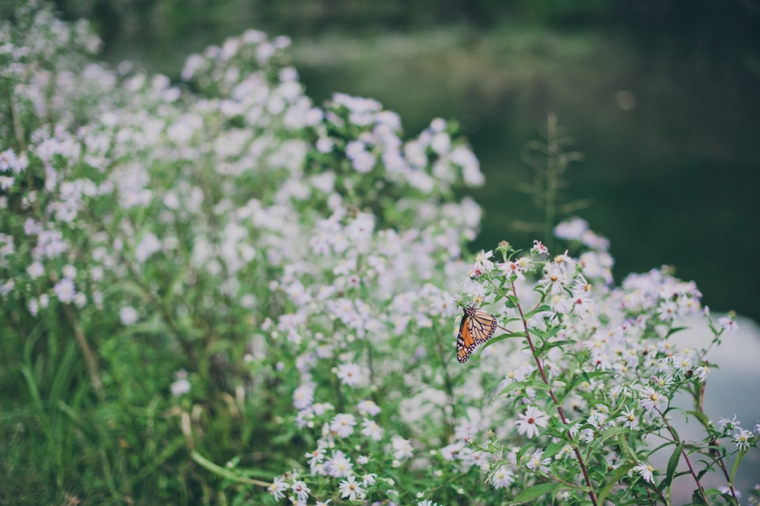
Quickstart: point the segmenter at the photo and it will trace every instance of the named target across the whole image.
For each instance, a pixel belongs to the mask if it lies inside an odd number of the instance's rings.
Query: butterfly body
[[[497,322],[495,317],[477,307],[465,307],[457,339],[457,358],[460,363],[466,362],[469,358],[471,354],[477,346],[491,339],[497,327]]]

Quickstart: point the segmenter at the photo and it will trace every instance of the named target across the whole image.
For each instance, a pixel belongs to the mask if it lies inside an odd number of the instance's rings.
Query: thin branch
[[[691,463],[685,448],[682,449],[682,454],[686,462],[690,472],[694,478],[699,490],[706,505],[710,505],[706,495],[703,487],[699,480],[695,471]],[[655,409],[661,416],[667,428],[676,442],[680,442],[679,438],[677,434],[672,428],[666,417],[658,407],[655,407]]]
[[[547,378],[542,364],[536,353],[535,347],[531,338],[527,323],[524,316],[515,287],[514,282],[511,282],[511,287],[514,294],[518,300],[517,307],[520,314],[527,340],[530,346],[535,360],[544,382],[549,388],[549,392],[563,423],[569,425],[564,412]],[[593,505],[597,506],[597,498],[586,467],[577,445],[572,435],[568,430],[567,435],[573,443],[574,452],[579,463],[586,482],[589,488],[589,496]]]

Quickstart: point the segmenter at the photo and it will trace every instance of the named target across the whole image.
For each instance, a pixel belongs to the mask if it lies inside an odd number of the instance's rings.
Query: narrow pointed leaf
[[[617,468],[613,474],[610,481],[599,493],[597,504],[603,505],[606,498],[609,494],[616,483],[626,475],[632,468],[637,465],[634,463],[626,463]]]
[[[560,483],[547,483],[536,485],[525,490],[518,495],[511,504],[515,505],[532,502],[539,497],[551,492],[560,488],[567,488]]]
[[[675,449],[668,462],[666,477],[663,480],[660,485],[660,490],[665,490],[665,488],[671,484],[682,452],[684,445],[682,441]]]

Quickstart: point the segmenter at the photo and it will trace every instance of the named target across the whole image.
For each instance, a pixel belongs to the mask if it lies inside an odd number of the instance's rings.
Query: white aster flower
[[[360,367],[358,365],[351,363],[347,363],[339,365],[337,375],[341,380],[343,384],[351,386],[355,385],[361,380],[362,374]]]
[[[535,472],[547,473],[549,470],[547,466],[551,463],[551,458],[542,459],[543,454],[543,450],[536,450],[531,456],[529,460],[525,466]]]
[[[509,487],[514,480],[514,476],[512,472],[505,466],[500,466],[493,474],[490,479],[490,481],[494,488],[496,489]]]
[[[43,275],[44,275],[44,267],[39,261],[35,261],[30,265],[26,269],[31,278],[35,279]]]
[[[667,397],[658,393],[651,387],[646,387],[639,392],[641,406],[648,411],[655,409],[659,409],[667,405],[668,401]]]
[[[532,438],[535,436],[539,435],[538,427],[546,428],[549,418],[546,413],[533,406],[527,408],[525,413],[519,415],[520,420],[517,421],[518,433],[521,434],[526,434],[528,438]]]
[[[360,414],[374,416],[380,413],[381,409],[374,401],[370,400],[363,400],[358,404],[357,408]]]
[[[332,452],[332,456],[325,463],[325,468],[330,476],[335,477],[346,477],[352,474],[353,465],[350,460],[342,451],[337,450]]]
[[[332,421],[330,425],[330,430],[335,433],[339,437],[344,438],[350,436],[353,432],[353,428],[356,424],[355,416],[348,414],[337,414]]]
[[[352,474],[348,479],[341,482],[339,486],[339,490],[342,498],[347,499],[351,501],[355,501],[359,498],[362,498],[364,494],[364,490],[362,489],[360,484],[355,481],[355,478]]]
[[[737,428],[734,437],[734,442],[740,450],[744,450],[750,447],[750,439],[752,436],[752,432],[748,430]]]
[[[119,313],[120,319],[123,325],[132,325],[138,321],[139,317],[137,310],[129,306],[125,306],[120,309]]]
[[[653,475],[654,469],[651,465],[645,463],[641,463],[633,468],[633,471],[637,472],[644,480],[650,483],[654,483]]]
[[[622,412],[621,416],[616,417],[618,422],[623,423],[624,427],[630,428],[632,430],[638,430],[639,418],[635,412],[632,408],[627,408]]]
[[[392,445],[394,450],[394,458],[398,459],[411,458],[412,456],[412,447],[409,441],[405,439],[398,437],[394,437],[392,441]]]
[[[718,319],[718,325],[722,328],[724,332],[728,333],[729,332],[735,332],[739,330],[739,327],[735,320],[732,316],[725,316]]]
[[[383,430],[375,421],[365,418],[363,422],[364,427],[361,431],[361,434],[372,439],[376,441],[381,441],[383,434]]]
[[[308,498],[310,490],[304,481],[297,480],[292,483],[290,490],[295,493],[300,501],[305,502]]]
[[[719,419],[719,423],[721,430],[732,430],[738,427],[741,422],[736,419],[737,415],[735,414],[733,418],[730,419],[726,417],[722,417]]]
[[[298,410],[302,410],[308,407],[312,404],[314,396],[315,385],[312,383],[307,383],[302,385],[295,389],[293,396],[293,401],[294,407]]]
[[[57,283],[54,287],[53,290],[55,294],[61,302],[67,304],[73,301],[76,294],[76,290],[74,284],[72,280],[68,278],[64,278]]]
[[[273,482],[268,488],[269,493],[273,495],[274,499],[278,501],[285,497],[285,491],[289,490],[289,486],[282,477],[275,477]]]

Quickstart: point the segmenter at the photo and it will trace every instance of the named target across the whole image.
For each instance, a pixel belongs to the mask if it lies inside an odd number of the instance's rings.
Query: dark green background
[[[672,263],[679,277],[695,280],[714,311],[736,310],[743,315],[760,319],[757,218],[760,214],[760,152],[760,3],[754,0],[686,1],[524,0],[520,1],[464,0],[59,0],[58,5],[68,18],[84,16],[94,20],[106,44],[103,56],[107,61],[138,60],[149,69],[177,77],[185,55],[251,27],[292,36],[294,61],[310,94],[318,103],[337,91],[374,97],[401,114],[408,134],[415,134],[434,117],[459,118],[487,175],[487,186],[471,193],[486,211],[483,229],[473,248],[492,248],[502,238],[525,247],[533,236],[513,229],[514,220],[534,221],[540,217],[528,197],[516,191],[517,183],[531,181],[531,172],[520,160],[520,147],[537,137],[549,111],[575,136],[575,147],[585,154],[585,161],[571,166],[565,200],[591,198],[594,205],[578,212],[597,231],[611,238],[616,277]],[[615,98],[620,90],[630,91],[636,99],[632,110],[622,110]]]

